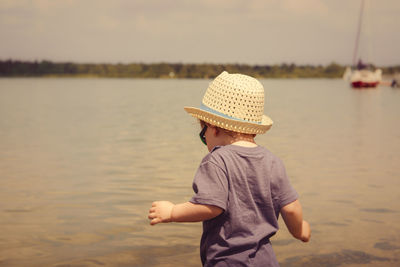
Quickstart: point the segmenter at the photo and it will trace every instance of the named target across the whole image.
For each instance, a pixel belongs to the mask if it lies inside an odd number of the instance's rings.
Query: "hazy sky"
[[[343,64],[350,64],[352,60],[361,0],[0,0],[0,59],[71,61],[78,62],[108,63],[153,62],[218,63],[276,64],[286,63],[307,64],[327,64],[333,61]],[[400,65],[400,0],[367,0],[364,16],[363,36],[360,50],[364,59],[379,65]]]

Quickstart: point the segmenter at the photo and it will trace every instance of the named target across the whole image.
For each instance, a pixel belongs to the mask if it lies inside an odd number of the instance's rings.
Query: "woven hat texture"
[[[211,82],[204,95],[200,108],[188,107],[183,108],[194,117],[219,127],[236,132],[252,134],[258,134],[265,133],[271,127],[273,122],[268,116],[264,115],[264,89],[261,83],[257,80],[249,76],[241,74],[230,74],[224,71]]]

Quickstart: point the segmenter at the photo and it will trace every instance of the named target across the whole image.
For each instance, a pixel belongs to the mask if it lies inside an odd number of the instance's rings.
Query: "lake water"
[[[199,247],[201,223],[149,225],[147,214],[153,200],[188,201],[192,195],[192,179],[198,165],[207,150],[198,138],[199,124],[182,109],[184,105],[198,106],[210,80],[66,79],[0,79],[0,266],[200,266]],[[299,193],[305,217],[312,226],[312,241],[306,244],[291,238],[280,218],[281,229],[272,240],[274,249],[282,266],[400,266],[400,90],[383,87],[367,90],[353,90],[343,80],[261,80],[266,90],[265,113],[275,121],[270,131],[255,140],[283,159],[292,183]]]

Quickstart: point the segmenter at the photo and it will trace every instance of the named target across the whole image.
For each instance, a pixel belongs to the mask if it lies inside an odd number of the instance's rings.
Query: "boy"
[[[199,120],[202,128],[200,135],[202,142],[206,144],[210,153],[204,157],[194,178],[193,189],[195,194],[189,202],[176,204],[166,201],[157,201],[153,203],[148,216],[151,225],[170,222],[203,222],[203,231],[200,250],[203,266],[279,266],[269,240],[278,230],[278,217],[280,212],[287,227],[294,237],[307,243],[310,238],[310,228],[308,223],[302,219],[302,209],[296,192],[290,184],[282,162],[268,150],[256,144],[254,140],[256,134],[265,133],[272,125],[272,120],[264,114],[264,89],[260,82],[246,75],[222,72],[207,88],[200,108],[184,107],[188,113]]]

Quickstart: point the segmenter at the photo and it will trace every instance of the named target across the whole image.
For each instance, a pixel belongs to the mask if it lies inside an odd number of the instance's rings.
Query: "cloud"
[[[303,63],[328,63],[332,61],[346,61],[352,52],[360,1],[286,0],[202,0],[197,1],[177,0],[172,1],[162,0],[116,0],[112,1],[98,0],[65,0],[61,1],[43,0],[1,0],[0,5],[0,33],[3,39],[0,45],[0,58],[43,58],[56,60],[129,62],[134,61],[233,62],[262,63],[294,62]],[[389,56],[382,56],[390,53],[392,58],[397,56],[395,45],[400,46],[400,41],[396,34],[399,23],[400,2],[392,1],[371,2],[371,31],[374,35],[373,43],[385,48],[384,52],[380,51],[377,57],[388,61]]]

